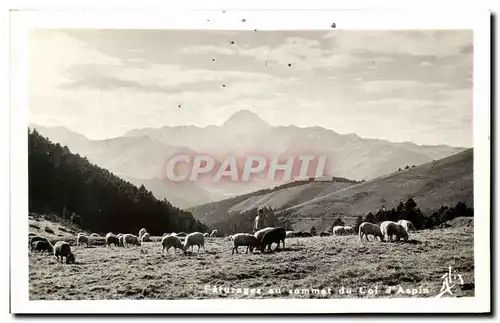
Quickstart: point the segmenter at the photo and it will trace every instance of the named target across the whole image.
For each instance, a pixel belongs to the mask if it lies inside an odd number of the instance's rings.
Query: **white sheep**
[[[63,257],[66,257],[66,263],[74,263],[75,261],[75,257],[71,250],[70,246],[67,242],[63,241],[58,241],[54,246],[54,255],[59,262],[59,256],[61,264],[63,260]]]
[[[147,233],[144,233],[140,239],[141,239],[141,242],[147,242],[151,241],[151,239],[150,234],[146,232]]]
[[[138,238],[141,239],[144,234],[145,233],[147,232],[145,228],[141,228],[138,235]]]
[[[335,226],[333,229],[333,235],[338,236],[347,234],[346,233],[344,227],[345,226]]]
[[[167,236],[169,235],[162,237],[161,243],[163,247],[162,248],[162,255],[164,251],[166,248],[167,253],[169,253],[169,249],[174,246],[174,253],[178,253],[175,251],[178,249],[184,250],[183,244],[179,238],[175,236]]]
[[[217,237],[219,233],[218,234],[218,230],[213,230],[210,235],[210,237]]]
[[[126,247],[130,244],[138,246],[141,246],[141,244],[138,237],[132,234],[125,234],[123,237],[124,246]]]
[[[350,226],[344,226],[344,231],[346,235],[355,234],[356,234],[355,229]]]
[[[402,237],[405,241],[408,240],[408,234],[405,228],[401,225],[392,221],[385,221],[381,223],[380,228],[382,233],[387,241],[393,241],[393,236],[396,236],[396,240],[399,241]]]
[[[379,237],[381,241],[384,241],[384,237],[379,226],[375,224],[368,222],[363,222],[359,227],[359,237],[361,242],[362,240],[363,234],[368,242],[369,241],[368,236],[369,235],[373,235],[376,241],[376,237]]]
[[[100,235],[96,233],[93,233],[89,236],[94,237],[100,237]]]
[[[77,238],[77,246],[79,246],[83,244],[85,244],[87,247],[89,243],[89,239],[88,236],[84,235],[79,235]]]
[[[247,254],[250,248],[250,252],[253,252],[253,249],[259,247],[260,243],[254,235],[246,233],[239,233],[231,236],[233,243],[232,253],[233,255],[235,250],[237,254],[238,253],[238,247],[241,246],[246,246],[247,248],[245,253]]]
[[[416,231],[416,229],[412,222],[411,221],[402,219],[403,220],[399,220],[397,223],[403,226],[407,232],[414,231]]]
[[[204,237],[202,233],[198,232],[194,232],[186,236],[183,249],[185,252],[190,246],[193,250],[193,246],[196,245],[198,246],[198,251],[199,253],[200,247],[203,247],[204,251],[206,251],[204,245]]]

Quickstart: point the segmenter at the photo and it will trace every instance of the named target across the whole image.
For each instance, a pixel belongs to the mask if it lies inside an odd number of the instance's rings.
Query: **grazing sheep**
[[[54,246],[54,255],[59,262],[59,256],[61,264],[63,260],[63,257],[66,257],[66,263],[68,263],[75,262],[75,258],[73,252],[72,254],[70,246],[67,242],[63,241],[58,241]]]
[[[217,237],[219,235],[218,230],[213,230],[210,235],[210,237]]]
[[[124,236],[123,234],[116,237],[118,237],[118,246],[120,247],[124,247]]]
[[[250,252],[254,252],[253,251],[254,248],[258,248],[260,244],[259,241],[254,235],[246,233],[239,233],[231,236],[233,243],[232,253],[233,255],[235,250],[237,254],[238,253],[238,247],[241,246],[246,246],[247,248],[245,253],[247,254],[250,248]]]
[[[280,227],[276,227],[264,233],[261,240],[259,241],[260,243],[260,249],[263,254],[267,246],[269,251],[271,251],[272,242],[273,243],[277,243],[277,246],[275,250],[278,250],[281,242],[283,243],[283,248],[285,248],[285,243],[286,233],[285,229]]]
[[[179,249],[183,251],[185,254],[184,250],[183,245],[181,241],[178,237],[174,236],[164,236],[161,241],[162,246],[162,255],[164,251],[166,248],[167,253],[169,253],[169,249],[174,246],[174,253],[177,253],[176,250]]]
[[[202,246],[205,252],[206,252],[204,245],[204,237],[202,233],[198,232],[194,232],[186,236],[183,249],[185,252],[190,246],[193,250],[193,246],[196,245],[198,246],[198,253],[199,251]]]
[[[141,242],[147,242],[151,241],[151,239],[150,234],[146,232],[146,234],[145,232],[141,238]]]
[[[47,240],[38,240],[40,241],[35,241],[33,244],[32,250],[35,250],[40,252],[43,254],[46,250],[48,253],[52,253],[53,251],[53,247],[51,243]]]
[[[379,226],[375,224],[368,222],[363,222],[359,227],[359,237],[361,242],[364,234],[367,241],[369,241],[368,236],[368,235],[372,235],[374,236],[374,240],[376,240],[376,237],[379,237],[381,241],[384,241],[384,237]]]
[[[330,236],[332,235],[328,232],[321,232],[320,235],[320,237],[329,236]]]
[[[385,221],[381,223],[380,229],[386,240],[392,242],[393,240],[393,236],[396,236],[396,241],[399,241],[402,237],[406,242],[408,239],[408,234],[405,228],[401,225],[392,221]]]
[[[96,233],[93,233],[89,236],[92,237],[100,237],[100,235]]]
[[[203,236],[205,237],[209,237],[209,233],[204,233]]]
[[[268,227],[261,229],[254,233],[254,235],[257,239],[257,240],[261,241],[262,238],[264,234],[273,229],[275,228],[273,227]]]
[[[143,229],[140,229],[138,236],[139,239],[141,239],[144,234],[145,233],[147,232],[145,228],[141,228]]]
[[[352,233],[352,235],[356,234],[355,230],[350,226],[344,226],[344,231],[346,235],[351,235]]]
[[[114,246],[119,246],[119,239],[116,235],[111,232],[109,232],[106,236],[106,245],[109,246],[112,244],[116,245]]]
[[[286,238],[291,238],[296,237],[298,236],[296,232],[294,231],[286,231]]]
[[[123,237],[124,247],[128,247],[129,244],[139,246],[141,246],[141,244],[138,237],[132,234],[125,234]]]
[[[346,233],[344,227],[345,226],[335,226],[333,229],[333,235],[338,236],[347,234]]]
[[[34,236],[29,239],[29,246],[31,251],[33,248],[34,243],[38,241],[45,241],[49,242],[48,239],[47,239],[43,237],[38,236]]]
[[[407,232],[414,231],[416,231],[416,229],[412,222],[408,220],[406,220],[402,219],[404,220],[399,220],[397,223],[403,226]]]
[[[88,236],[84,235],[79,235],[77,238],[77,244],[75,245],[79,246],[83,244],[85,244],[87,247],[89,243],[89,239]]]

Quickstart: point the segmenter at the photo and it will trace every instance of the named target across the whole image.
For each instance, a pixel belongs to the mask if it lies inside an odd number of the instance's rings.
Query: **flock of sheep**
[[[248,233],[239,233],[228,236],[232,243],[232,254],[239,253],[238,247],[246,247],[246,253],[259,249],[261,253],[270,252],[273,243],[277,244],[276,250],[280,248],[280,243],[285,248],[285,238],[312,236],[312,234],[303,232],[287,231],[280,227],[266,227],[252,234]],[[406,220],[400,220],[399,222],[385,221],[378,225],[364,221],[359,227],[359,237],[362,242],[363,237],[369,242],[368,236],[378,237],[382,241],[393,241],[393,238],[408,240],[408,231],[416,230],[412,223]],[[194,251],[194,246],[198,246],[197,253],[202,248],[205,252],[205,237],[219,237],[218,230],[213,230],[211,234],[196,232],[188,234],[184,232],[165,234],[161,237],[162,255],[166,249],[167,255],[170,248],[174,248],[174,253],[177,253],[177,249],[186,254],[188,250]],[[67,263],[75,263],[75,257],[68,242],[60,241],[52,245],[48,239],[30,233],[29,240],[30,251],[35,251],[53,253],[56,258],[62,262],[64,256]],[[113,245],[117,247],[141,246],[141,243],[152,241],[150,234],[143,227],[137,236],[133,234],[116,234],[109,232],[105,238],[107,247]],[[332,231],[333,235],[349,235],[356,234],[353,228],[349,226],[335,226]],[[89,237],[86,233],[78,233],[75,245],[80,246],[89,244]],[[331,233],[323,232],[319,236],[331,235]],[[95,232],[90,237],[100,237]]]

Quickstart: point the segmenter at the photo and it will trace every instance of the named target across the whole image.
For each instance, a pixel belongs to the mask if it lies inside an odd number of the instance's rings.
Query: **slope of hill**
[[[210,224],[221,222],[228,214],[243,213],[253,210],[261,206],[269,207],[275,209],[284,209],[292,206],[335,191],[353,185],[352,183],[342,182],[292,182],[272,189],[263,190],[212,203],[203,205],[188,209],[196,218],[205,223]]]
[[[327,194],[303,203],[287,208],[283,212],[291,222],[296,224],[297,228],[305,229],[317,224],[319,229],[323,229],[322,224],[325,217],[335,218],[341,216],[346,223],[354,224],[356,216],[376,211],[383,206],[387,208],[393,208],[401,201],[405,201],[410,197],[414,199],[420,209],[425,213],[444,205],[453,205],[460,201],[464,202],[468,205],[473,206],[473,150],[470,149],[461,153],[413,168],[383,176],[370,181]]]
[[[396,206],[400,202],[412,197],[424,213],[447,204],[451,206],[460,201],[473,206],[473,149],[464,152],[439,160],[409,169],[383,176],[367,182],[357,184],[343,183],[315,182],[293,187],[276,190],[270,193],[239,197],[196,207],[190,209],[196,218],[211,224],[223,222],[225,217],[232,214],[241,214],[261,206],[268,206],[278,210],[278,219],[284,222],[291,223],[293,228],[299,230],[308,230],[314,225],[319,230],[328,229],[335,219],[339,217],[349,224],[353,224],[358,215],[365,215],[370,212],[375,212],[383,206],[388,209]]]
[[[49,214],[59,214],[75,223],[79,224],[83,229],[99,232],[136,232],[142,227],[146,227],[152,235],[160,235],[165,232],[206,230],[206,226],[193,218],[192,214],[174,207],[166,200],[160,201],[142,186],[138,188],[116,176],[107,170],[93,165],[86,159],[72,153],[65,147],[54,144],[34,131],[29,134],[28,164],[29,168],[29,210],[34,213]]]

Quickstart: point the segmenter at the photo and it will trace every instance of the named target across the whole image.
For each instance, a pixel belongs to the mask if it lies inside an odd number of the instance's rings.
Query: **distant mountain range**
[[[473,207],[473,148],[455,155],[406,170],[397,171],[360,184],[354,184],[342,182],[311,182],[279,189],[265,194],[256,193],[203,205],[188,209],[199,220],[211,226],[223,226],[226,219],[238,219],[239,215],[256,210],[259,206],[270,207],[276,210],[280,221],[291,224],[294,230],[308,231],[313,226],[322,231],[328,229],[336,218],[340,218],[347,223],[353,225],[357,216],[366,214],[370,212],[374,213],[382,207],[389,209],[397,206],[399,202],[413,198],[423,213],[438,209],[443,205],[453,206],[458,202],[464,202],[469,206]],[[240,216],[242,222],[248,220]]]
[[[262,177],[249,182],[226,182],[212,183],[208,182],[174,183],[165,180],[165,166],[168,159],[177,154],[193,155],[198,153],[209,154],[217,159],[217,165],[230,153],[242,158],[250,153],[267,156],[274,155],[288,156],[304,154],[323,155],[327,157],[325,174],[329,176],[339,176],[357,180],[369,180],[394,171],[407,165],[420,165],[464,151],[466,148],[441,145],[418,145],[409,142],[395,143],[383,140],[362,138],[354,134],[339,134],[333,131],[319,127],[300,128],[295,126],[272,126],[250,111],[243,110],[234,114],[221,126],[210,125],[205,127],[187,126],[135,129],[128,132],[122,137],[103,140],[92,140],[62,127],[46,127],[35,125],[29,125],[53,141],[67,146],[71,151],[86,157],[92,162],[113,172],[137,185],[143,184],[159,198],[166,198],[175,205],[184,208],[215,201],[264,188],[273,187],[281,183],[265,181]]]

